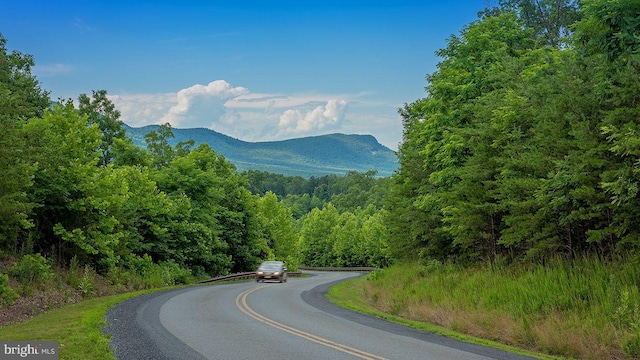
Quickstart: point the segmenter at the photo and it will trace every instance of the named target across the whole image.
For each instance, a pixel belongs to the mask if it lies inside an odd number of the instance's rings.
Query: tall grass
[[[360,283],[364,297],[378,309],[391,314],[439,325],[460,332],[548,354],[583,359],[611,359],[638,358],[640,354],[640,267],[635,260],[606,261],[590,258],[569,262],[557,260],[546,264],[467,268],[451,264],[441,264],[437,262],[399,264],[372,274]]]

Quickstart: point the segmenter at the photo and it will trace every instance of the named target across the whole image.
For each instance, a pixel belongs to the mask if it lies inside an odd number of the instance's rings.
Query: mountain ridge
[[[332,174],[343,175],[350,171],[365,172],[371,170],[377,171],[377,175],[383,177],[391,176],[398,166],[397,156],[394,151],[379,143],[373,135],[342,134],[338,133],[264,142],[249,142],[237,139],[207,128],[172,128],[174,137],[168,142],[173,146],[182,141],[194,140],[195,144],[207,143],[213,150],[221,154],[240,171],[253,170],[266,171],[290,176],[319,177]],[[143,136],[158,129],[159,125],[149,125],[141,127],[132,127],[125,124],[124,129],[136,146],[147,147]]]

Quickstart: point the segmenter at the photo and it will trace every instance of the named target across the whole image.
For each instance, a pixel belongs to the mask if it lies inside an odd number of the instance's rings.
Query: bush
[[[158,265],[162,270],[162,277],[163,283],[167,286],[182,284],[189,284],[192,280],[192,274],[190,270],[181,267],[176,263],[172,261],[166,261],[168,262],[163,262]]]
[[[33,255],[26,255],[17,263],[9,269],[9,275],[10,275],[23,284],[42,284],[49,280],[54,275],[51,269],[51,267],[43,256],[39,254]]]
[[[4,274],[0,274],[0,304],[7,305],[7,306],[12,305],[15,300],[19,297],[8,284],[8,275]]]
[[[80,280],[77,288],[81,293],[84,298],[90,297],[94,292],[96,290],[95,277],[96,274],[94,269],[90,265],[85,265],[82,278]]]

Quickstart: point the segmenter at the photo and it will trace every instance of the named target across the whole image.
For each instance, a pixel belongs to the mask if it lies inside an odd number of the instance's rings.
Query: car
[[[283,261],[265,261],[261,263],[256,272],[256,281],[258,282],[268,280],[274,280],[278,281],[282,283],[287,281],[287,268]]]

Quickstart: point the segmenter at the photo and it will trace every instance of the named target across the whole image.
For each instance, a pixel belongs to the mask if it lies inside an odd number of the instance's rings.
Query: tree
[[[363,247],[364,242],[361,236],[361,219],[353,213],[349,212],[344,212],[339,215],[338,224],[333,227],[332,231],[328,236],[332,243],[332,251],[334,258],[331,264],[333,266],[366,266],[366,255]]]
[[[6,47],[7,40],[0,33],[0,114],[5,117],[2,122],[11,121],[24,123],[28,118],[42,117],[44,111],[50,107],[49,93],[41,89],[39,81],[31,73],[31,69],[35,64],[33,56],[16,51],[8,53]]]
[[[72,100],[56,105],[51,111],[47,110],[42,119],[31,119],[24,127],[27,139],[33,152],[37,167],[34,174],[34,183],[29,200],[37,205],[34,214],[35,228],[31,229],[27,239],[34,239],[34,249],[39,252],[54,254],[59,261],[77,254],[88,255],[87,251],[92,252],[92,237],[82,237],[87,234],[82,229],[94,219],[86,217],[93,209],[87,204],[88,194],[94,183],[99,155],[97,151],[101,136],[97,126],[87,126],[86,117],[80,115],[73,105]],[[82,236],[76,232],[83,232]]]
[[[42,116],[50,101],[48,93],[42,90],[38,81],[31,73],[31,68],[34,64],[33,57],[16,51],[8,53],[6,47],[7,40],[0,33],[0,191],[0,246],[11,251],[17,251],[19,233],[23,229],[29,228],[33,225],[29,218],[34,205],[27,197],[28,190],[32,185],[35,168],[29,147],[21,130],[28,119]],[[31,249],[21,249],[27,251]]]
[[[316,208],[311,211],[311,212],[301,219],[302,223],[300,231],[299,246],[302,256],[301,263],[307,266],[336,266],[336,258],[333,247],[333,240],[329,237],[333,232],[334,227],[338,225],[340,215],[333,205],[329,204],[321,210]]]
[[[389,240],[388,232],[384,224],[384,218],[386,214],[384,210],[380,211],[374,211],[370,213],[370,216],[366,217],[362,223],[361,230],[361,237],[364,241],[361,245],[364,251],[366,265],[382,268],[391,265],[394,260],[389,247],[388,238]],[[363,213],[367,213],[366,209]]]
[[[290,269],[295,269],[299,261],[299,257],[297,245],[298,236],[295,230],[293,217],[290,209],[282,202],[278,200],[275,194],[271,192],[267,192],[264,196],[258,199],[257,203],[258,209],[258,213],[267,243],[268,248],[272,250],[272,254],[267,256],[267,259],[274,260],[281,260],[286,262]]]
[[[640,225],[638,221],[640,174],[639,168],[640,148],[638,139],[640,132],[638,104],[640,100],[640,54],[640,40],[637,35],[640,30],[640,4],[635,1],[613,1],[591,0],[584,2],[584,18],[576,27],[579,62],[587,71],[597,103],[597,111],[594,115],[594,121],[604,137],[600,144],[606,146],[606,152],[610,157],[602,154],[601,159],[607,163],[602,172],[602,187],[611,200],[611,206],[604,209],[609,226],[596,229],[590,231],[590,240],[599,243],[616,243],[618,250],[626,252],[640,247],[640,237],[637,230]]]
[[[542,46],[546,45],[558,48],[565,46],[570,35],[572,26],[578,20],[580,15],[578,1],[572,0],[499,0],[501,9],[511,10],[516,12],[526,28],[533,29],[533,36]]]
[[[170,124],[168,123],[159,126],[157,131],[152,131],[145,135],[144,138],[147,145],[147,148],[152,157],[152,164],[155,169],[159,169],[169,164],[175,155],[175,149],[170,145],[169,140],[174,137]]]
[[[96,124],[102,134],[102,140],[100,146],[101,155],[100,156],[100,165],[106,166],[113,161],[113,148],[115,139],[123,139],[127,136],[122,126],[123,122],[119,120],[121,114],[115,107],[113,103],[108,99],[106,90],[100,90],[98,91],[93,91],[91,99],[85,94],[81,94],[78,99],[79,103],[79,113],[87,117],[89,125]]]
[[[404,176],[403,169],[406,158],[414,163],[410,170],[419,174],[415,181],[405,182],[415,188],[414,199],[408,201],[409,206],[424,210],[426,216],[420,218],[427,223],[407,225],[407,229],[430,227],[421,233],[425,255],[439,257],[457,252],[473,260],[484,257],[495,258],[501,215],[494,190],[500,166],[491,159],[500,151],[495,126],[492,122],[492,113],[482,109],[484,96],[500,93],[504,96],[510,94],[505,88],[509,85],[501,75],[506,61],[517,58],[534,46],[528,30],[524,30],[514,13],[506,12],[496,16],[486,17],[467,26],[462,30],[460,37],[451,37],[447,47],[437,52],[444,60],[438,64],[438,71],[428,77],[429,82],[427,98],[405,107],[402,113],[406,119],[405,126],[410,128],[405,137],[408,146],[401,146],[401,166],[400,177]],[[390,214],[395,215],[395,210],[390,207]],[[403,242],[394,236],[393,242]],[[410,246],[405,249],[415,253]],[[399,198],[395,204],[402,204]],[[411,179],[416,175],[408,174]]]
[[[637,35],[640,28],[640,5],[637,1],[629,0],[608,1],[604,0],[586,0],[583,6],[584,20],[576,25],[577,38],[579,49],[590,55],[603,55],[607,61],[613,62],[620,60],[624,65],[632,54],[637,54],[637,50],[640,45],[640,40]]]

